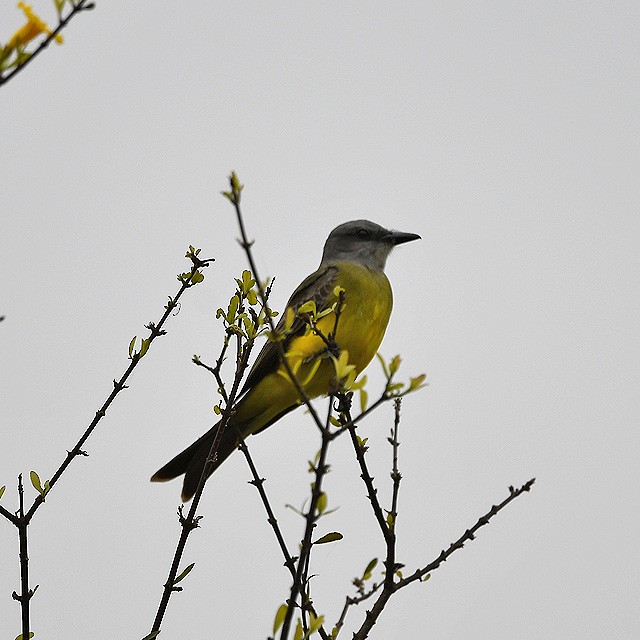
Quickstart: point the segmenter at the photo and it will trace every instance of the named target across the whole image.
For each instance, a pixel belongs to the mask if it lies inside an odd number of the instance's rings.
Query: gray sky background
[[[30,544],[36,638],[141,638],[150,628],[177,538],[178,484],[150,485],[149,474],[212,424],[216,389],[209,375],[189,363],[194,352],[212,362],[222,337],[214,312],[232,293],[232,280],[245,266],[232,209],[219,195],[232,168],[245,184],[244,210],[262,275],[277,275],[272,304],[281,309],[293,287],[317,266],[325,237],[336,224],[361,216],[424,237],[392,254],[387,270],[397,301],[381,353],[403,355],[403,376],[426,373],[431,385],[403,403],[399,553],[408,570],[426,564],[508,492],[535,475],[535,490],[519,499],[424,583],[395,595],[371,638],[566,640],[639,637],[640,627],[637,536],[639,479],[639,113],[638,68],[640,12],[637,2],[335,3],[160,2],[143,4],[112,0],[71,21],[62,47],[54,46],[0,91],[1,211],[0,348],[0,483],[9,486],[1,504],[15,509],[15,476],[33,469],[50,478],[125,368],[128,343],[174,294],[189,243],[216,259],[203,284],[187,294],[182,305],[86,447],[91,456],[75,461],[33,521]],[[212,479],[201,504],[202,529],[192,535],[182,563],[197,565],[170,606],[161,637],[266,638],[277,607],[288,596],[289,580],[242,456],[236,453]],[[321,522],[320,531],[340,530],[345,540],[317,550],[313,566],[315,605],[334,623],[355,575],[384,551],[346,439],[337,443],[326,488],[336,512]],[[284,503],[301,505],[308,491],[307,461],[319,446],[313,426],[300,411],[249,443],[292,550],[304,524]],[[9,593],[18,588],[17,535],[7,522],[0,526],[0,638],[19,634],[19,612]],[[390,405],[361,425],[372,446],[369,459],[383,499],[388,497]],[[22,23],[13,1],[1,0],[3,39]],[[377,365],[371,364],[370,393],[382,384]],[[351,623],[362,621],[363,606],[351,612]],[[53,23],[46,2],[33,3]]]

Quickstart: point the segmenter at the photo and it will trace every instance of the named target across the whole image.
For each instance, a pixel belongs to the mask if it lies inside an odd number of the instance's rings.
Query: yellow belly
[[[349,263],[339,263],[340,270],[337,285],[345,290],[345,300],[343,304],[336,335],[336,341],[341,351],[348,351],[350,364],[354,364],[359,373],[367,366],[378,350],[387,327],[392,307],[392,295],[390,285],[384,273]],[[324,347],[322,339],[316,336],[311,335],[293,340],[290,348],[305,351],[312,355]],[[319,327],[324,336],[333,331],[335,324],[335,314],[330,314],[320,320]],[[337,297],[332,296],[327,307],[337,301]]]
[[[349,263],[338,263],[340,271],[336,284],[346,291],[336,334],[336,341],[341,351],[347,351],[349,363],[355,366],[358,373],[364,370],[376,353],[384,336],[392,308],[392,291],[384,273]],[[287,375],[285,367],[282,363],[277,371],[268,375],[251,390],[237,409],[236,419],[249,423],[244,431],[254,433],[290,407],[301,403],[298,395]],[[310,399],[328,393],[335,384],[335,372],[333,362],[325,353],[315,374],[307,380],[316,360],[315,356],[324,350],[325,344],[319,336],[311,334],[293,339],[287,349],[290,364],[297,363],[297,377]],[[332,313],[319,320],[318,327],[325,336],[334,331],[336,316]],[[338,301],[337,297],[332,294],[327,307]]]

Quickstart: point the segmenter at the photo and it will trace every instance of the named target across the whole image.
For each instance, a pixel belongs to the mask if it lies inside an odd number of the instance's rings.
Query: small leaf
[[[161,630],[157,630],[153,632],[144,637],[142,640],[153,640],[160,634]]]
[[[254,339],[256,336],[256,330],[253,322],[243,313],[242,320],[246,336],[250,339]]]
[[[368,403],[368,395],[367,391],[363,388],[361,388],[359,393],[360,401],[360,408],[362,414],[366,411]]]
[[[234,192],[239,193],[244,187],[245,186],[240,183],[238,176],[235,171],[232,171],[230,177],[230,185]]]
[[[336,541],[343,539],[343,535],[338,532],[333,532],[326,534],[311,544],[315,545],[320,544],[324,544]]]
[[[330,307],[325,309],[319,313],[315,315],[315,317],[316,321],[334,312],[335,308],[335,304]]]
[[[305,636],[307,638],[311,636],[314,633],[318,631],[324,622],[325,616],[321,615],[315,618],[311,612],[310,614],[310,623],[309,628]]]
[[[288,504],[285,504],[285,508],[287,508],[293,511],[300,516],[304,518],[306,516],[305,515],[302,510],[299,509],[290,504],[286,503]]]
[[[241,286],[242,292],[246,295],[252,288],[256,283],[255,279],[253,279],[250,270],[244,270],[242,274],[242,281]]]
[[[191,571],[195,565],[195,563],[191,563],[190,565],[186,567],[184,571],[177,577],[175,579],[173,583],[173,586],[177,584],[185,578]]]
[[[222,412],[220,406],[216,404],[213,408],[215,414],[217,415],[221,415]]]
[[[326,493],[325,492],[321,492],[318,498],[317,505],[317,510],[319,514],[321,514],[326,510],[328,503],[328,498]]]
[[[305,378],[302,383],[302,387],[305,388],[311,381],[317,372],[319,368],[322,360],[318,357],[316,357],[312,364],[311,368],[308,374]]]
[[[292,640],[303,640],[303,629],[302,624],[300,619],[298,619],[296,629],[294,635],[294,639]]]
[[[33,469],[30,473],[30,479],[33,487],[42,495],[44,491],[41,485],[41,483],[40,479],[38,475]]]
[[[391,378],[390,377],[389,371],[386,363],[384,359],[380,354],[381,353],[376,353],[376,355],[383,369],[384,374],[387,379]]]
[[[6,489],[6,486],[2,486],[1,488],[0,486],[0,499],[1,499]]]
[[[21,634],[17,636],[15,640],[21,640],[23,639],[23,635]],[[35,632],[29,632],[29,639],[33,638],[35,634],[33,633]]]
[[[340,422],[335,416],[331,415],[329,418],[331,424],[336,427],[340,427],[342,426]]]
[[[363,574],[362,580],[369,580],[371,577],[373,569],[377,566],[378,560],[378,558],[373,558],[369,563],[366,568]]]
[[[407,393],[421,388],[425,386],[424,380],[426,379],[426,374],[421,374],[418,376],[410,378],[410,383],[408,388]]]
[[[314,300],[309,300],[298,307],[298,314],[308,313],[313,316],[316,314],[316,304]]]
[[[226,319],[229,324],[231,324],[235,321],[238,307],[240,303],[240,300],[237,294],[231,297],[228,307],[228,310],[226,315]]]
[[[292,307],[287,307],[285,314],[285,321],[283,329],[284,332],[287,333],[290,331],[292,326],[295,319],[295,312]]]
[[[254,289],[250,289],[247,293],[247,299],[250,305],[256,305],[258,300],[257,294]]]
[[[274,636],[282,625],[286,616],[288,609],[288,605],[282,604],[278,609],[274,620],[273,631]]]
[[[396,355],[391,361],[389,364],[389,368],[390,376],[393,376],[398,370],[401,363],[401,359],[399,355]]]
[[[355,371],[356,366],[348,363],[349,355],[348,350],[342,350],[338,358],[332,357],[333,362],[336,373],[336,377],[338,381],[340,381],[348,377],[351,373]]]
[[[192,284],[197,284],[201,283],[204,279],[204,275],[198,270],[196,270],[192,275],[190,280]]]
[[[137,336],[134,336],[129,345],[129,357],[131,358],[133,354],[134,349]]]
[[[149,348],[150,344],[150,339],[142,339],[142,343],[140,351],[138,355],[140,359],[141,358],[146,354]]]

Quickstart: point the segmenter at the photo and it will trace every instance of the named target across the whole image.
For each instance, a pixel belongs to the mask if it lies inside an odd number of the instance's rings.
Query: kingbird
[[[282,352],[272,340],[265,344],[250,371],[221,438],[211,473],[221,465],[238,445],[239,440],[265,429],[303,403],[279,355],[284,354],[309,399],[328,394],[335,386],[335,368],[323,337],[331,334],[336,326],[335,310],[319,319],[317,325],[322,335],[307,331],[308,323],[296,312],[305,302],[314,301],[318,312],[328,309],[339,302],[340,290],[344,291],[334,339],[341,353],[348,353],[348,362],[359,374],[369,363],[378,350],[388,324],[392,307],[392,290],[384,271],[387,258],[395,246],[421,238],[416,234],[389,230],[367,220],[345,222],[334,229],[327,238],[319,268],[299,285],[288,301],[287,307],[294,316],[293,324],[282,343]],[[166,481],[184,474],[182,501],[187,502],[195,492],[216,435],[217,424],[155,473],[150,481]],[[283,331],[287,313],[283,313],[275,332]]]

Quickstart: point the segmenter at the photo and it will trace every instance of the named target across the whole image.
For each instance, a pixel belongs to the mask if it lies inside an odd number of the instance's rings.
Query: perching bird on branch
[[[391,231],[367,220],[358,220],[341,224],[332,231],[326,241],[320,267],[299,285],[286,304],[295,314],[300,306],[312,300],[319,312],[338,303],[340,288],[345,293],[334,340],[341,352],[348,352],[348,360],[358,374],[364,370],[378,350],[388,324],[392,307],[392,291],[384,270],[387,258],[395,246],[421,238],[417,234]],[[211,472],[218,468],[237,446],[239,439],[262,431],[300,405],[302,401],[281,360],[277,344],[270,340],[262,348],[248,376],[233,412],[222,435]],[[335,312],[322,316],[317,323],[321,336],[307,331],[307,322],[297,314],[283,344],[283,350],[290,364],[296,361],[296,376],[309,399],[328,394],[335,385],[335,368],[322,336],[330,335],[336,325]],[[217,424],[154,474],[151,481],[167,481],[184,474],[182,500],[186,502],[194,495],[217,432]],[[283,313],[276,331],[282,330],[287,314]],[[315,366],[318,371],[309,376]]]

